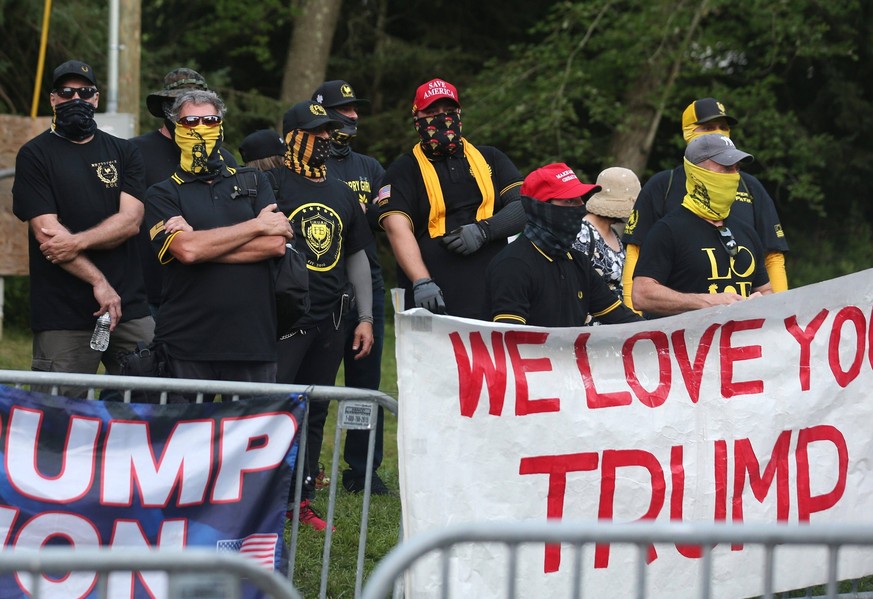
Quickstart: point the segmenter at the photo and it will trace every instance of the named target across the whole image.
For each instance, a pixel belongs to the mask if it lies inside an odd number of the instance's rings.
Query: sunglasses
[[[180,117],[177,122],[184,127],[189,128],[193,128],[197,126],[202,122],[203,125],[209,127],[214,127],[220,125],[222,122],[222,117],[217,115],[209,115],[205,116],[190,116]]]
[[[84,100],[88,100],[95,96],[98,92],[97,88],[92,86],[87,87],[64,87],[53,90],[56,95],[62,99],[69,100],[78,94],[78,97]]]
[[[730,257],[736,257],[739,251],[739,248],[737,243],[729,228],[725,226],[719,226],[717,229],[719,236],[719,238],[724,248]]]

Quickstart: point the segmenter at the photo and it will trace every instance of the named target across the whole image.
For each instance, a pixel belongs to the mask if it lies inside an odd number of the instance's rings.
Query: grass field
[[[358,536],[362,518],[362,497],[347,492],[339,485],[334,519],[337,529],[332,536],[331,559],[328,580],[328,596],[334,598],[353,597],[357,564]],[[367,545],[364,564],[365,576],[398,541],[400,517],[400,501],[398,496],[372,496],[370,508]],[[322,557],[325,535],[306,527],[300,527],[294,582],[304,597],[317,597],[320,584]],[[0,370],[30,370],[31,354],[31,336],[29,331],[6,329],[0,342]],[[380,475],[390,488],[398,490],[398,477],[396,437],[397,423],[395,416],[385,413],[384,457]],[[393,314],[386,323],[386,333],[382,365],[382,391],[397,398]],[[326,470],[330,472],[335,433],[336,407],[335,401],[331,406],[324,435],[324,445],[321,458]],[[319,492],[314,504],[323,517],[327,516],[328,492],[325,488]],[[342,385],[344,379],[342,369],[337,377],[337,384]],[[340,474],[345,465],[342,461],[339,465]],[[290,533],[286,530],[286,540],[290,540]]]

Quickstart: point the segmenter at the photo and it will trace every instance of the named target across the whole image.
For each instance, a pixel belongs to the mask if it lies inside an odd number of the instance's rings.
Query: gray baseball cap
[[[705,134],[691,141],[686,148],[685,158],[693,164],[699,164],[704,161],[710,159],[723,166],[731,166],[741,162],[746,163],[754,160],[753,156],[736,148],[732,140],[724,135],[714,134]]]

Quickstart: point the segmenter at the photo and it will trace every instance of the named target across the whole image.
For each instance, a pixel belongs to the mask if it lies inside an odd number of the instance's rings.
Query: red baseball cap
[[[568,199],[580,197],[585,201],[591,194],[601,191],[601,186],[588,184],[580,182],[573,170],[565,163],[554,163],[539,168],[530,173],[525,179],[521,188],[521,194],[544,202],[555,199]]]
[[[456,103],[460,108],[459,96],[455,86],[441,79],[437,78],[429,81],[423,84],[417,88],[412,109],[414,115],[417,111],[423,110],[435,102],[442,99],[448,99]]]

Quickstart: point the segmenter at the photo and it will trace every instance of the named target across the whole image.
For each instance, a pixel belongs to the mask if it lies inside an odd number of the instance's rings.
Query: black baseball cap
[[[315,91],[311,99],[316,102],[328,108],[333,108],[350,104],[369,104],[369,100],[357,97],[353,89],[349,83],[343,80],[333,80],[322,83]]]
[[[325,124],[330,124],[332,127],[337,128],[342,126],[341,122],[330,117],[327,112],[324,106],[314,101],[303,101],[294,105],[286,111],[283,117],[283,136],[286,137],[291,130],[298,129],[306,131],[314,129]]]
[[[240,154],[242,158],[243,162],[247,163],[258,159],[284,155],[286,150],[286,146],[280,135],[275,130],[269,129],[264,129],[253,132],[244,138],[239,147]]]
[[[75,76],[86,80],[96,87],[97,83],[93,70],[89,65],[81,61],[75,60],[70,60],[63,63],[56,68],[53,73],[53,88],[57,88],[60,82],[65,78]]]
[[[724,104],[713,98],[705,98],[696,100],[687,106],[683,114],[683,128],[693,124],[702,124],[723,117],[732,128],[738,123],[737,119],[727,114]]]

